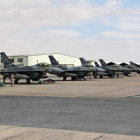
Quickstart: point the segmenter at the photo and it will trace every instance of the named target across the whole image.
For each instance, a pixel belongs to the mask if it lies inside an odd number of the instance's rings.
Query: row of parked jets
[[[104,78],[102,77],[107,76],[110,78],[118,77],[121,75],[129,76],[132,72],[140,73],[140,65],[137,64],[133,62],[130,62],[130,64],[125,63],[117,64],[112,62],[108,63],[106,63],[103,59],[99,59],[99,60],[101,64],[100,66],[96,61],[94,66],[89,65],[85,59],[84,58],[80,58],[81,64],[81,66],[64,66],[60,64],[59,63],[52,55],[48,56],[50,60],[51,64],[51,65],[46,64],[42,63],[31,66],[25,66],[17,65],[13,64],[11,59],[9,59],[7,55],[3,52],[1,52],[1,61],[4,65],[4,67],[1,71],[0,69],[0,74],[3,76],[4,82],[6,78],[10,78],[11,73],[12,74],[14,75],[15,83],[16,84],[17,84],[19,80],[24,79],[26,80],[27,84],[30,84],[30,81],[37,81],[42,84],[41,79],[48,78],[47,73],[57,75],[58,77],[62,77],[64,81],[69,77],[71,77],[71,80],[84,79],[85,79],[86,76],[92,76],[95,78],[99,77],[100,78]]]

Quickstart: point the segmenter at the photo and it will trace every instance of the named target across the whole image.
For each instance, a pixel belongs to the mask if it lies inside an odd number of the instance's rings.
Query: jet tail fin
[[[107,65],[105,61],[103,59],[99,59],[100,62],[102,66],[106,66]]]
[[[4,68],[6,68],[12,65],[12,60],[8,58],[8,56],[3,52],[0,53],[1,55],[1,61],[4,65]]]
[[[100,65],[96,62],[95,61],[95,66],[98,67],[100,67]]]
[[[132,62],[128,62],[133,66],[138,67],[140,67],[139,65],[131,61]]]
[[[51,55],[49,56],[48,56],[50,60],[51,64],[55,66],[55,65],[59,65],[58,61]]]
[[[83,58],[79,58],[81,62],[81,63],[84,67],[86,64],[86,60]]]

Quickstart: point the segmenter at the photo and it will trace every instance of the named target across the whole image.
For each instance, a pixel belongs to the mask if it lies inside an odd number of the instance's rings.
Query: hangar
[[[44,63],[51,64],[49,59],[48,57],[49,55],[53,55],[60,64],[70,66],[80,66],[81,64],[80,60],[78,59],[80,58],[70,56],[68,55],[61,54],[57,53],[52,53],[54,54],[43,54],[27,55],[22,55],[8,56],[13,62],[15,64],[19,64],[23,66],[29,66],[34,65],[40,63]],[[0,68],[3,68],[3,65],[0,60]]]

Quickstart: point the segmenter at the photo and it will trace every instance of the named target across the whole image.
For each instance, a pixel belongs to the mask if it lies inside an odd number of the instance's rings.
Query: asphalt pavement
[[[21,126],[28,127],[49,128],[56,129],[72,130],[91,132],[106,133],[119,134],[136,135],[140,135],[140,120],[139,122],[140,114],[140,99],[122,98],[123,99],[116,98],[112,99],[98,98],[70,98],[50,97],[46,97],[14,96],[0,96],[0,124],[3,125]]]

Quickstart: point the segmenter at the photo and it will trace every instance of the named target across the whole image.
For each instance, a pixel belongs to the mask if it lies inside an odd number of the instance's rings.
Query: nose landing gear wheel
[[[15,79],[14,84],[18,84],[18,81],[20,80],[16,80]]]
[[[103,79],[103,75],[100,75],[100,78]]]
[[[63,77],[63,81],[66,81],[66,77]]]
[[[76,77],[72,77],[71,80],[74,81],[76,80]]]
[[[94,75],[94,79],[97,79],[97,75]]]
[[[30,79],[28,79],[27,82],[27,84],[30,84]]]

